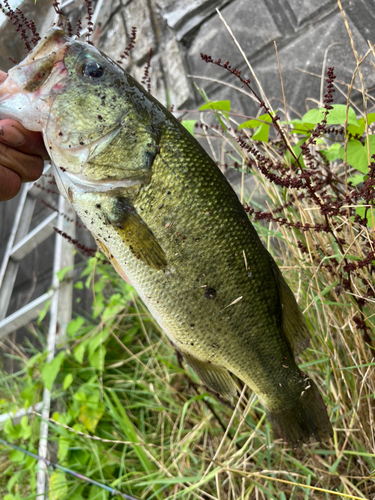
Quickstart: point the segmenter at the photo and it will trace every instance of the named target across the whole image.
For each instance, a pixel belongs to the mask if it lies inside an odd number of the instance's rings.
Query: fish
[[[60,27],[52,26],[24,60],[10,70],[7,78],[0,88],[0,117],[18,119],[27,129],[42,132],[60,192],[71,204],[120,276],[134,287],[173,345],[209,389],[231,402],[238,393],[238,387],[232,374],[249,386],[257,395],[273,425],[274,434],[294,446],[313,440],[324,441],[332,437],[332,428],[323,399],[317,386],[298,366],[296,358],[309,344],[310,335],[303,315],[277,264],[262,243],[237,195],[213,160],[196,140],[171,113],[115,62],[93,46],[67,34]]]

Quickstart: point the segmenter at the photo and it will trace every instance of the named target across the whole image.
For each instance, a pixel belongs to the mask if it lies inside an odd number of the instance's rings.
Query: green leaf
[[[104,365],[106,353],[106,349],[104,346],[100,346],[95,352],[90,355],[89,356],[90,365],[94,368],[98,370],[102,370],[104,369]]]
[[[86,346],[84,342],[82,342],[74,349],[73,353],[75,358],[78,362],[80,364],[84,363],[83,362],[83,357],[85,352]]]
[[[11,477],[7,483],[7,488],[9,493],[16,484],[17,486],[17,484],[21,477],[22,473],[22,471],[18,471]]]
[[[92,486],[91,486],[89,495],[88,500],[107,500],[109,497],[109,492],[106,490],[95,485],[94,485]]]
[[[266,125],[267,126],[268,125],[262,122],[266,122],[271,123],[272,121],[271,117],[267,114],[260,115],[258,118],[249,120],[239,125],[238,130],[240,130],[244,128],[256,128],[262,125]]]
[[[372,212],[371,207],[368,207],[367,210],[367,215],[366,212],[366,207],[356,207],[356,214],[360,215],[361,218],[365,218],[365,215],[367,220],[367,225],[370,227],[374,227],[373,225],[374,221],[372,216]],[[375,217],[375,211],[374,213],[374,219]]]
[[[349,164],[357,170],[365,174],[367,174],[369,170],[369,162],[367,152],[367,138],[364,147],[361,142],[357,140],[350,140],[347,145],[347,160]],[[375,135],[369,136],[369,140],[370,158],[375,152]],[[340,148],[340,157],[344,160],[345,156],[344,147]]]
[[[333,109],[328,112],[327,119],[327,125],[341,125],[345,123],[346,113],[346,105],[341,104],[333,105]],[[308,124],[315,124],[319,123],[323,120],[324,116],[324,108],[319,109],[312,109],[305,114],[302,119],[303,123]],[[353,108],[349,107],[348,114],[348,124],[350,124],[358,127],[359,124],[356,118],[355,112]]]
[[[183,120],[181,123],[186,129],[187,130],[194,136],[194,130],[195,124],[198,122],[195,120]]]
[[[88,346],[89,356],[91,356],[98,347],[103,344],[103,342],[107,339],[110,334],[110,332],[108,328],[104,327],[97,335],[91,338],[90,339]]]
[[[63,383],[63,390],[67,390],[69,388],[73,381],[73,375],[72,373],[68,373],[65,377]]]
[[[351,182],[352,185],[355,186],[356,186],[361,183],[364,182],[364,176],[360,174],[359,174],[352,176],[347,179],[348,183]]]
[[[66,477],[65,472],[59,470],[55,470],[50,477],[50,485],[49,496],[50,500],[62,500],[66,498],[68,494],[68,485]]]
[[[43,308],[40,312],[38,316],[37,323],[39,326],[45,317],[49,309],[51,304],[51,300],[48,300]]]
[[[365,129],[365,122],[364,118],[360,118],[362,119],[358,120],[358,124],[359,126],[352,125],[348,125],[347,129],[347,133],[353,135],[351,136],[355,136],[357,134],[361,137]]]
[[[78,316],[77,317],[69,322],[67,329],[67,334],[71,337],[75,336],[83,325],[84,325],[85,321],[84,317]]]
[[[7,494],[5,495],[3,500],[15,500],[15,497],[11,494]]]
[[[20,425],[14,426],[12,421],[10,417],[6,422],[4,426],[3,430],[7,436],[7,437],[9,441],[13,441],[19,437],[22,430]]]
[[[302,120],[298,119],[293,119],[288,122],[288,124],[290,124],[294,125],[293,129],[291,131],[292,134],[310,135],[311,131],[305,124],[303,124]],[[284,121],[280,123],[286,124],[286,122]]]
[[[20,437],[25,440],[29,439],[32,434],[32,428],[28,423],[28,418],[27,416],[23,416],[21,419],[20,423],[22,431],[20,434]]]
[[[328,161],[332,162],[333,161],[341,158],[340,152],[341,144],[339,143],[334,143],[327,149],[329,150],[323,150],[321,151],[322,153]]]
[[[255,132],[252,137],[252,139],[268,143],[270,126],[263,122],[271,123],[272,119],[269,114],[265,114],[260,116],[256,119],[249,120],[241,124],[238,128],[240,130],[244,128],[258,128]],[[276,110],[273,115],[278,112]]]
[[[77,281],[79,282],[75,283],[74,288],[77,289],[82,290],[84,287],[82,281]]]
[[[365,124],[365,120],[366,119],[362,118],[358,121],[358,125],[360,126],[349,125],[347,129],[348,134],[352,134],[353,136],[357,134],[361,137],[364,132],[366,127]],[[368,125],[372,124],[375,120],[375,113],[369,113],[367,116],[367,121]]]
[[[43,367],[42,372],[42,379],[45,386],[49,391],[51,391],[55,380],[59,371],[64,358],[65,358],[66,351],[61,351],[50,363],[46,363]]]
[[[59,461],[63,461],[67,456],[69,451],[70,445],[70,439],[65,437],[66,436],[60,436],[58,442],[58,457]]]
[[[208,110],[206,109],[213,110],[222,111],[224,116],[229,117],[229,114],[231,105],[229,100],[222,100],[218,101],[212,101],[205,104],[200,107],[199,110]]]
[[[20,464],[21,463],[24,461],[25,457],[24,453],[18,450],[11,450],[9,453],[9,457],[12,462]]]
[[[69,271],[74,269],[74,266],[69,266],[63,269],[62,269],[56,273],[56,275],[58,278],[61,283],[64,279],[66,275]]]
[[[318,123],[323,120],[324,115],[320,109],[315,109],[315,108],[310,110],[303,116],[302,121],[305,124],[310,125],[314,125]]]
[[[90,432],[94,432],[100,420],[104,414],[105,404],[99,403],[95,405],[89,404],[82,405],[79,411],[78,419]]]

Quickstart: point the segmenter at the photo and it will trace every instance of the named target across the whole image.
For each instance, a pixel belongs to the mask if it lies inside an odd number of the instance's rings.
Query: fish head
[[[0,117],[17,119],[28,129],[42,132],[47,149],[54,164],[69,175],[75,182],[100,189],[100,185],[113,182],[125,181],[130,177],[139,179],[142,175],[136,169],[148,170],[156,148],[155,134],[149,130],[152,119],[144,89],[113,61],[93,46],[69,36],[60,28],[52,26],[24,61],[9,71],[8,77],[0,87]],[[95,161],[121,132],[123,136],[122,144],[127,148],[122,155],[118,154],[109,167],[107,162]]]

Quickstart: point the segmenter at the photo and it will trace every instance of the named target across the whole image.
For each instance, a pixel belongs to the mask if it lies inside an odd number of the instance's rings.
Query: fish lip
[[[89,193],[95,193],[111,191],[120,188],[125,188],[133,186],[141,183],[141,179],[116,180],[112,180],[107,182],[101,180],[99,181],[93,181],[88,179],[84,175],[69,173],[68,171],[64,171],[64,174],[75,187],[80,190]]]

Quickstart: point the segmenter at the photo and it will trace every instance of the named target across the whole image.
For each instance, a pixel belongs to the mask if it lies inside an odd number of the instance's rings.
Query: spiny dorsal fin
[[[157,270],[163,269],[167,267],[167,262],[163,251],[151,230],[132,206],[126,203],[127,202],[120,198],[116,200],[114,216],[108,216],[108,219],[119,234],[121,238],[135,256],[147,265]]]
[[[295,356],[299,354],[308,347],[310,340],[310,334],[305,319],[299,306],[297,303],[293,293],[288,285],[285,281],[278,266],[271,256],[270,257],[271,267],[278,287],[280,300],[282,307],[282,330],[290,345]]]
[[[206,361],[202,361],[189,353],[181,351],[188,364],[190,365],[202,381],[212,390],[218,393],[223,397],[231,401],[232,402],[237,390],[236,384],[226,369],[222,367]]]

